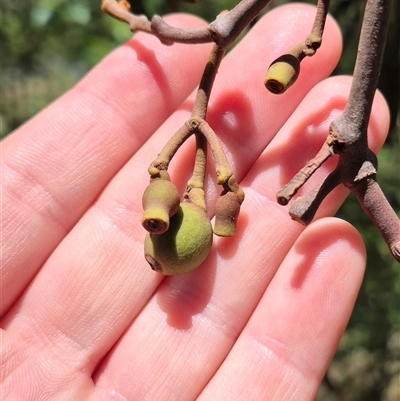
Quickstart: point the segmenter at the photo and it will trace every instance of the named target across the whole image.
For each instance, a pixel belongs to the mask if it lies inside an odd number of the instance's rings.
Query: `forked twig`
[[[391,0],[367,0],[352,85],[347,105],[341,116],[331,123],[328,137],[317,155],[304,167],[277,193],[277,201],[284,206],[324,162],[334,154],[340,155],[337,167],[320,185],[306,195],[295,200],[289,211],[292,218],[307,225],[313,218],[322,201],[335,187],[341,183],[354,192],[363,208],[380,231],[396,260],[400,261],[400,221],[386,199],[376,180],[377,158],[368,147],[367,130],[381,65],[390,10]],[[132,32],[143,31],[157,36],[164,45],[176,42],[193,44],[211,42],[215,43],[201,80],[191,117],[171,138],[149,168],[151,179],[163,178],[170,179],[167,170],[173,156],[186,139],[192,135],[196,135],[196,154],[193,174],[189,180],[184,197],[205,210],[204,185],[206,160],[208,143],[215,161],[218,183],[224,187],[217,204],[215,231],[221,235],[232,235],[236,230],[236,219],[244,194],[235,180],[222,147],[215,133],[206,121],[207,108],[218,67],[227,49],[268,4],[271,0],[242,0],[232,10],[222,13],[206,27],[193,29],[174,28],[157,15],[150,21],[144,16],[130,14],[127,0],[102,0],[103,11],[128,24]],[[310,34],[290,51],[272,62],[265,80],[266,87],[273,93],[283,93],[295,82],[299,74],[301,61],[308,56],[313,56],[321,44],[330,0],[317,0],[317,11]]]
[[[400,262],[400,221],[381,190],[376,180],[377,164],[376,156],[368,147],[367,133],[374,95],[376,90],[382,61],[391,5],[391,0],[367,0],[360,38],[357,58],[348,102],[342,114],[335,120],[331,124],[328,136],[318,155],[278,192],[277,199],[280,204],[287,204],[296,192],[327,159],[334,154],[339,154],[339,161],[333,175],[328,176],[324,184],[303,197],[298,198],[290,209],[290,215],[298,221],[307,224],[312,220],[323,198],[337,185],[341,183],[355,193],[359,202],[379,230],[396,260]]]

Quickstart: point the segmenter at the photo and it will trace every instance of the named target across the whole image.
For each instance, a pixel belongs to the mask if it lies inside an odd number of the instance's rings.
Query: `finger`
[[[2,252],[3,260],[1,285],[2,287],[2,316],[57,245],[99,194],[106,184],[156,129],[192,91],[197,84],[210,46],[186,46],[177,44],[171,47],[164,46],[155,38],[149,35],[139,34],[110,55],[73,89],[13,134],[2,143],[2,229],[3,237]],[[171,23],[180,26],[199,26],[205,23],[194,17],[180,15],[168,17]]]
[[[277,133],[276,142],[283,136],[292,152],[285,153],[273,146],[275,139],[267,148],[242,182],[246,195],[239,219],[238,236],[232,239],[220,239],[215,241],[214,251],[203,265],[196,271],[183,277],[166,278],[156,294],[147,304],[123,338],[98,371],[97,388],[106,394],[117,388],[126,398],[140,398],[145,394],[150,399],[170,399],[179,395],[180,399],[193,399],[210,379],[225,358],[291,246],[303,229],[301,225],[290,220],[285,208],[277,205],[274,195],[281,185],[281,171],[287,170],[301,147],[301,133],[309,131],[315,141],[321,143],[326,137],[328,124],[344,105],[351,80],[338,77],[324,81],[308,94],[286,125]],[[387,133],[388,110],[379,94],[374,106],[371,129],[371,142],[381,146]],[[324,213],[338,207],[343,198],[343,193],[341,198],[333,199]],[[125,366],[130,376],[120,375],[119,366]],[[315,106],[308,113],[302,104]],[[147,378],[152,376],[151,390],[147,385]],[[133,376],[137,378],[134,383],[129,378]],[[278,150],[281,156],[278,163]]]
[[[338,219],[327,218],[318,221],[309,226],[299,237],[282,263],[249,321],[223,364],[198,400],[233,400],[311,400],[315,398],[318,388],[338,345],[350,317],[362,281],[366,260],[365,249],[359,233],[347,223]]]
[[[35,390],[39,392],[42,384],[56,376],[64,375],[82,380],[82,375],[70,375],[71,371],[80,371],[85,365],[85,372],[92,372],[97,363],[112,346],[146,303],[162,278],[152,273],[144,260],[142,244],[144,234],[140,230],[141,204],[140,195],[146,185],[140,171],[144,172],[159,148],[174,131],[166,128],[178,128],[188,116],[187,103],[172,119],[157,132],[122,170],[104,191],[98,201],[84,216],[51,256],[39,274],[16,306],[7,316],[3,323],[11,333],[30,332],[29,348],[32,353],[29,363],[42,365],[41,358],[44,349],[51,348],[53,357],[48,359]],[[248,64],[248,76],[239,75],[228,66],[221,73],[213,95],[216,104],[227,104],[226,94],[232,86],[232,82],[239,86],[250,85],[249,76],[256,82],[262,82],[265,71],[256,61],[274,46],[269,42],[260,40],[260,32],[267,33],[282,30],[288,43],[297,42],[299,37],[307,34],[312,23],[314,8],[296,5],[293,9],[283,8],[264,19],[259,28],[250,34],[253,40],[245,43],[248,53],[243,53],[241,45],[233,52],[229,62],[235,65],[244,62]],[[330,19],[327,26],[329,52],[320,48],[320,55],[328,54],[321,66],[315,57],[315,74],[321,79],[333,69],[339,55],[340,37],[337,27]],[[270,123],[264,118],[257,128],[251,153],[236,160],[245,162],[235,167],[242,176],[259,154],[263,146],[270,141],[274,133],[266,130]],[[197,384],[187,390],[189,395],[198,392],[223,358],[230,346],[228,341],[227,347],[222,347]],[[274,129],[283,124],[287,116],[295,106],[291,101],[280,105],[279,121]],[[235,129],[232,134],[250,137],[254,126],[244,126],[244,131]],[[238,321],[234,320],[233,324],[237,331],[251,308],[251,301]],[[196,292],[205,303],[209,294],[209,289],[206,285]],[[285,18],[292,18],[293,12],[297,17],[297,24],[291,25],[292,30],[287,29]],[[238,114],[238,118],[253,115],[253,103],[249,103],[245,115]],[[262,117],[261,108],[256,97],[252,101]],[[242,150],[239,146],[231,156],[241,155]],[[304,93],[296,98],[303,98],[309,87],[300,87]],[[270,104],[270,112],[274,102],[270,98],[264,105]],[[146,368],[155,365],[149,357]],[[198,282],[206,284],[211,281],[205,279]],[[57,344],[57,352],[53,352],[53,344]],[[159,391],[159,386],[154,384],[154,391]],[[263,89],[268,100],[270,95]],[[277,57],[276,51],[270,58]],[[258,294],[251,298],[253,303]],[[61,371],[58,363],[63,362]],[[263,292],[259,287],[258,296]],[[282,257],[279,251],[276,258]],[[163,364],[168,360],[166,354]],[[183,390],[180,385],[176,391]],[[219,98],[226,99],[218,103]]]

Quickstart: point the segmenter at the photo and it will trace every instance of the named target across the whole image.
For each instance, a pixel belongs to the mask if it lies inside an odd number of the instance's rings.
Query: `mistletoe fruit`
[[[197,268],[207,257],[211,248],[213,237],[212,227],[209,218],[203,209],[195,204],[187,202],[181,205],[177,212],[170,220],[169,229],[162,234],[147,234],[144,246],[145,257],[152,269],[165,275],[173,275],[184,274]]]

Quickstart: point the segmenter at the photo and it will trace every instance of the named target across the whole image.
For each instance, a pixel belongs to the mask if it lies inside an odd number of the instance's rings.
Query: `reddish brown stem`
[[[272,0],[241,0],[231,11],[219,15],[210,25],[210,29],[212,33],[214,41],[220,46],[226,48],[233,44],[243,31],[260,13],[270,2]]]
[[[206,173],[207,155],[207,141],[203,136],[196,132],[196,151],[195,162],[193,172],[191,178],[188,180],[184,196],[187,199],[191,202],[196,204],[203,209],[206,210],[206,204],[204,188],[205,177]]]
[[[196,146],[197,146],[194,170],[192,177],[190,178],[186,188],[185,197],[193,201],[205,209],[205,203],[203,199],[203,194],[198,191],[203,189],[203,184],[205,175],[207,142],[209,144],[215,161],[218,184],[222,185],[236,194],[240,200],[240,204],[244,200],[244,192],[239,188],[233,175],[224,151],[216,134],[205,120],[209,100],[214,81],[220,64],[226,50],[217,45],[214,45],[207,64],[204,70],[194,104],[191,118],[181,127],[167,143],[149,168],[149,172],[152,177],[160,176],[160,172],[167,169],[172,158],[178,149],[192,134],[196,134]]]
[[[353,81],[350,92],[348,102],[344,111],[340,117],[335,121],[338,133],[337,141],[341,142],[350,143],[358,140],[362,137],[367,145],[367,131],[373,100],[377,86],[384,52],[387,31],[391,6],[391,0],[367,0],[358,49],[358,53],[353,75]]]
[[[204,43],[213,41],[220,47],[225,49],[235,42],[243,31],[260,13],[269,3],[272,0],[242,0],[230,11],[219,15],[208,27],[189,30],[170,27],[161,17],[153,17],[151,25],[154,32],[159,38],[165,38],[174,42],[189,43]]]
[[[376,157],[368,147],[367,136],[368,125],[374,96],[378,81],[387,30],[390,11],[391,0],[367,0],[360,38],[358,53],[348,102],[344,111],[331,125],[329,135],[320,153],[287,184],[278,194],[278,202],[285,205],[296,192],[331,154],[339,154],[339,160],[335,175],[330,175],[324,184],[307,195],[298,199],[290,211],[292,218],[307,224],[311,220],[323,198],[330,192],[332,184],[336,184],[336,175],[345,186],[355,192],[361,205],[382,234],[396,260],[400,260],[400,222],[375,180],[377,164]]]
[[[316,156],[292,178],[292,180],[280,190],[277,194],[277,200],[279,204],[284,205],[288,204],[291,199],[304,184],[311,176],[327,159],[333,155],[331,147],[325,142],[323,146]]]
[[[326,17],[328,12],[329,6],[329,0],[318,0],[317,5],[317,10],[313,25],[311,32],[305,40],[305,41],[300,43],[293,49],[289,52],[301,61],[304,57],[308,56],[312,56],[316,53],[317,49],[321,46],[323,33],[325,26]]]
[[[295,220],[305,225],[309,224],[313,219],[320,205],[327,195],[337,186],[341,183],[341,178],[338,170],[334,170],[324,181],[324,182],[305,195],[299,198],[294,202],[290,208],[289,213],[293,220]]]
[[[159,38],[161,42],[167,41],[171,43],[179,43],[194,44],[209,43],[213,41],[212,35],[208,26],[207,27],[191,29],[177,28],[173,27],[165,22],[160,16],[154,16],[151,21],[151,30],[153,34]]]
[[[103,12],[120,21],[127,23],[130,27],[131,31],[138,31],[136,30],[144,31],[148,33],[151,33],[150,21],[148,21],[147,17],[143,15],[136,15],[129,12],[127,8],[121,7],[116,0],[102,0],[101,8]]]
[[[197,93],[192,113],[192,118],[199,119],[205,119],[207,111],[208,104],[211,93],[212,88],[220,65],[223,58],[226,52],[226,50],[217,45],[214,45],[207,63],[204,70],[199,86]]]
[[[193,29],[176,28],[169,25],[160,16],[153,16],[151,23],[145,16],[138,16],[131,14],[128,10],[121,8],[116,0],[103,0],[102,5],[102,10],[111,16],[126,23],[130,26],[131,31],[142,30],[155,35],[165,44],[171,44],[175,42],[196,44],[203,43],[214,42],[220,47],[225,49],[235,42],[243,31],[259,14],[268,4],[272,0],[242,0],[230,11],[219,15],[216,20],[206,27]]]
[[[356,195],[358,200],[363,208],[380,232],[385,241],[388,245],[391,252],[395,259],[400,263],[400,220],[390,205],[375,178],[375,175],[359,182],[357,185],[355,185],[353,190]]]

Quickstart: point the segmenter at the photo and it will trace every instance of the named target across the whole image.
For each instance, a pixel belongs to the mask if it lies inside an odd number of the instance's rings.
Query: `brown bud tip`
[[[280,94],[285,92],[296,80],[299,74],[300,70],[300,61],[294,56],[290,54],[285,54],[277,59],[271,64],[269,68],[264,82],[267,89],[271,92],[275,94]]]
[[[118,3],[120,7],[126,10],[129,10],[131,7],[130,3],[128,1],[124,0],[119,0]]]
[[[179,193],[176,187],[169,180],[159,179],[154,179],[146,189],[143,195],[142,201],[144,212],[142,219],[142,225],[147,231],[153,234],[161,234],[168,230],[170,217],[174,215],[179,208],[180,200]]]
[[[234,192],[228,191],[220,195],[216,203],[215,212],[215,217],[214,234],[224,237],[234,236],[237,231],[237,219],[239,214],[240,208],[240,202],[238,197]]]
[[[197,268],[207,257],[211,248],[213,235],[211,224],[204,210],[192,203],[183,203],[178,211],[170,220],[170,227],[166,232],[160,235],[147,234],[146,237],[144,247],[145,258],[150,265],[152,269],[166,275],[177,275],[189,272]]]

